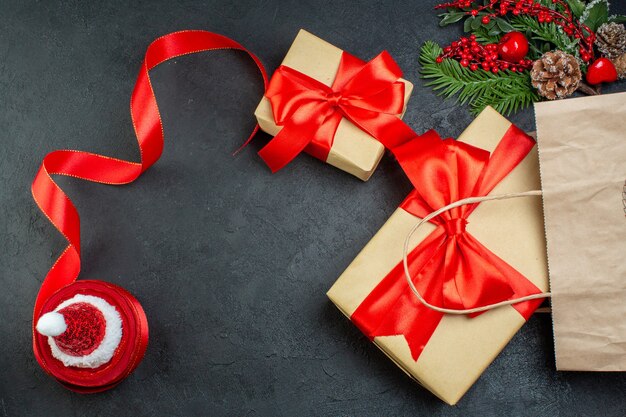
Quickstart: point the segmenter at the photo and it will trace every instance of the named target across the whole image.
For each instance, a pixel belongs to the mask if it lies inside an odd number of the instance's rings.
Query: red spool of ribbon
[[[81,280],[61,288],[44,303],[42,314],[52,311],[62,303],[78,294],[93,296],[103,299],[115,308],[120,314],[122,321],[122,337],[118,348],[109,362],[96,368],[68,367],[52,355],[49,343],[46,337],[35,330],[33,344],[37,359],[45,371],[57,379],[61,384],[74,391],[82,393],[100,392],[112,388],[129,375],[137,366],[144,356],[148,341],[148,325],[146,316],[140,304],[132,295],[122,288],[106,282],[93,280]]]
[[[148,342],[148,326],[146,316],[139,302],[129,293],[120,287],[101,281],[86,280],[76,281],[80,271],[80,221],[78,212],[68,197],[52,179],[52,175],[62,175],[112,185],[120,185],[132,182],[158,160],[163,150],[163,128],[155,96],[150,82],[149,71],[164,61],[184,55],[211,50],[230,49],[244,51],[254,60],[267,86],[266,71],[258,58],[238,43],[221,35],[204,31],[183,31],[169,34],[155,40],[148,48],[131,97],[131,115],[141,154],[141,162],[132,162],[86,152],[67,150],[54,151],[45,157],[32,185],[33,198],[41,210],[68,242],[67,246],[49,271],[42,284],[35,303],[33,318],[33,347],[35,356],[42,368],[69,389],[84,393],[104,391],[115,386],[130,374],[143,358]],[[68,366],[52,353],[53,336],[45,336],[38,331],[37,323],[44,313],[53,313],[77,295],[100,300],[117,311],[121,325],[121,338],[109,361],[96,367]],[[257,125],[244,145],[251,140],[258,130]],[[78,328],[76,337],[84,336]]]

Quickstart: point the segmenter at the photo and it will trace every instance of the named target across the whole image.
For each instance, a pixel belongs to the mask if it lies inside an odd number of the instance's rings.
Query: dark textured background
[[[271,72],[277,66],[301,26],[357,55],[368,59],[384,48],[389,50],[416,86],[405,120],[419,132],[435,126],[442,135],[457,136],[472,119],[466,108],[434,96],[418,78],[418,46],[429,37],[445,43],[456,36],[456,28],[438,29],[432,1],[373,2],[292,0],[288,1],[40,1],[2,0],[0,14],[0,416],[242,415],[303,416],[307,415],[562,416],[626,416],[626,374],[555,372],[550,316],[533,317],[456,407],[448,407],[409,379],[348,322],[324,295],[329,287],[409,191],[409,182],[388,155],[367,184],[305,155],[272,177],[255,153],[269,138],[263,133],[239,157],[230,156],[253,127],[252,113],[262,93],[255,67],[240,53],[217,52],[179,58],[151,72],[164,122],[166,142],[163,158],[135,183],[120,188],[64,179],[58,180],[81,211],[83,230],[83,278],[98,278],[120,284],[139,297],[149,317],[151,336],[146,358],[131,377],[113,391],[88,397],[69,392],[44,374],[31,353],[31,309],[41,280],[65,243],[35,207],[28,187],[44,154],[57,148],[74,148],[137,160],[138,153],[130,122],[128,103],[144,50],[153,38],[171,31],[192,28],[211,30],[234,38],[258,54]],[[533,129],[532,111],[524,111],[513,118],[522,128]],[[614,12],[626,13],[625,3],[614,1]]]

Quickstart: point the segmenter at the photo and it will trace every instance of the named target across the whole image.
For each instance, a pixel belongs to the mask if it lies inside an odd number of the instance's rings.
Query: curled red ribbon
[[[70,150],[53,151],[45,157],[32,185],[33,198],[41,210],[68,242],[67,246],[49,271],[42,284],[35,303],[33,318],[33,345],[35,356],[42,368],[70,389],[82,392],[94,392],[109,389],[126,377],[139,363],[147,346],[148,336],[147,321],[139,303],[127,292],[118,287],[98,281],[76,281],[80,271],[80,221],[78,213],[72,202],[54,181],[51,175],[63,175],[106,184],[120,185],[132,182],[158,160],[163,150],[163,128],[156,99],[150,82],[149,71],[164,61],[187,54],[220,49],[234,49],[247,53],[257,65],[266,87],[268,82],[265,69],[257,57],[238,43],[222,35],[204,31],[180,31],[158,38],[149,45],[131,97],[131,116],[141,155],[141,162],[132,162],[86,152]],[[110,363],[95,370],[78,370],[67,367],[51,356],[45,337],[36,332],[34,327],[39,317],[44,313],[52,310],[61,302],[78,293],[96,293],[117,307],[124,321],[123,332],[127,342],[121,344]],[[248,143],[258,130],[258,124],[244,145]]]
[[[325,161],[330,151],[336,131],[342,118],[346,118],[390,149],[398,146],[415,137],[415,133],[404,123],[397,116],[403,112],[405,84],[398,80],[402,75],[402,71],[387,52],[383,52],[367,63],[343,51],[334,83],[329,87],[307,75],[286,66],[280,66],[272,77],[266,93],[271,104],[276,124],[283,129],[258,153],[274,173],[281,169],[303,151]]]
[[[456,207],[430,220],[437,228],[408,254],[409,269],[417,289],[429,303],[445,308],[456,309],[469,309],[541,292],[534,284],[483,245],[466,230],[469,216],[478,204]],[[482,149],[451,139],[443,140],[433,131],[429,131],[417,140],[393,150],[415,188],[400,207],[415,216],[422,218],[441,207],[464,198],[486,195],[521,162],[534,146],[534,140],[512,124],[492,154]],[[401,261],[375,288],[352,314],[351,319],[370,339],[380,336],[405,335],[413,357],[416,361],[444,315],[428,308],[416,299],[406,282]],[[541,303],[542,299],[517,304],[513,306],[526,320]]]

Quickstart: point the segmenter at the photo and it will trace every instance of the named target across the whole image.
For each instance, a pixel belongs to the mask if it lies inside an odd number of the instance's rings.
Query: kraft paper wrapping
[[[626,114],[626,93],[540,103],[535,106],[545,215],[545,222],[552,297],[552,309],[557,369],[587,371],[626,371]]]
[[[355,176],[364,181],[368,180],[378,165],[384,153],[384,146],[375,139],[344,118],[340,123],[335,135],[333,144],[326,162]],[[333,83],[339,66],[342,50],[328,43],[304,30],[300,30],[282,63],[315,79],[329,86]],[[263,97],[255,112],[260,128],[268,134],[275,136],[281,129],[275,122],[270,102],[267,98]],[[408,81],[400,79],[405,85],[405,109],[414,86]]]
[[[403,335],[374,338],[374,343],[404,371],[448,404],[454,405],[472,385],[526,321],[513,307],[508,306],[487,312],[475,318],[448,315],[443,318],[417,361],[412,359],[408,345]],[[506,261],[536,285],[541,291],[547,291],[548,285],[547,265],[541,201],[537,196],[480,204],[470,216],[466,230],[497,255]],[[350,317],[360,304],[388,273],[401,261],[403,243],[409,231],[420,219],[399,208],[394,213],[360,253],[328,292],[328,296],[346,316]],[[493,109],[487,107],[463,133],[458,140],[492,151],[511,124]],[[494,188],[491,194],[498,194],[534,190],[540,187],[537,151],[535,147],[520,164]],[[411,245],[411,251],[435,228],[430,223],[417,230]]]

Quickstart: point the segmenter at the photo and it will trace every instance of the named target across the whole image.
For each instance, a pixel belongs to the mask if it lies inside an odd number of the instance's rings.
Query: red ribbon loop
[[[35,355],[42,368],[73,389],[82,390],[70,377],[74,371],[60,366],[53,366],[46,343],[38,343],[38,334],[34,327],[48,301],[62,290],[69,293],[66,287],[77,279],[80,271],[80,221],[78,213],[71,201],[53,180],[51,175],[63,175],[106,184],[119,185],[132,182],[158,160],[163,150],[163,128],[156,99],[150,81],[149,70],[167,60],[183,55],[218,49],[231,49],[240,50],[248,54],[256,64],[267,87],[267,77],[264,67],[258,58],[238,43],[221,35],[204,31],[182,31],[168,34],[155,40],[147,49],[131,98],[131,116],[141,154],[141,162],[126,161],[86,152],[67,150],[55,151],[45,157],[32,185],[33,199],[50,221],[68,241],[68,245],[49,271],[42,284],[35,303],[33,318],[33,343]],[[135,353],[121,352],[123,363],[116,364],[117,373],[112,376],[116,383],[132,371],[143,355],[147,341],[147,322],[137,326],[139,347]],[[139,306],[135,306],[136,301],[120,289],[111,285],[94,284],[102,291],[110,292],[109,296],[118,301],[115,305],[131,305],[128,322],[139,323],[146,320]],[[113,386],[108,382],[102,386],[98,385],[102,380],[98,372],[88,373],[79,379],[91,391],[105,390]],[[258,130],[258,124],[244,145],[248,143]],[[81,285],[72,284],[83,290],[85,285],[84,280]]]
[[[430,304],[452,309],[469,309],[541,292],[534,284],[483,245],[465,230],[467,219],[478,204],[474,204],[454,208],[430,220],[437,228],[408,254],[409,268],[417,289]],[[416,188],[400,206],[409,213],[422,218],[440,208],[463,198],[486,195],[525,158],[534,145],[534,140],[512,124],[491,156],[487,151],[451,139],[443,140],[433,131],[428,132],[415,141],[394,150],[396,156]],[[426,307],[417,300],[406,283],[402,263],[399,263],[379,284],[358,307],[351,317],[353,321],[369,338],[403,334],[416,361],[444,315]],[[542,301],[536,300],[513,305],[526,320]]]
[[[336,131],[342,118],[346,118],[378,140],[389,149],[413,138],[415,134],[397,116],[403,112],[405,85],[399,79],[402,75],[400,68],[387,52],[383,52],[367,63],[343,51],[336,77],[331,88],[305,74],[283,65],[277,69],[270,82],[266,95],[270,101],[276,124],[283,129],[258,153],[274,173],[278,171],[304,150],[321,160],[326,160],[331,149]]]

